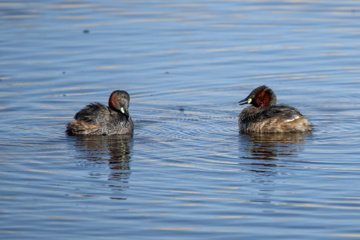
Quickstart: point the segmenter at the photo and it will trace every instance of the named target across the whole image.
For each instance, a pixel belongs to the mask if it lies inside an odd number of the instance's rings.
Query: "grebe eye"
[[[249,98],[248,100],[248,104],[250,104],[252,102],[252,98]]]
[[[125,114],[125,111],[123,107],[120,108],[121,113]]]

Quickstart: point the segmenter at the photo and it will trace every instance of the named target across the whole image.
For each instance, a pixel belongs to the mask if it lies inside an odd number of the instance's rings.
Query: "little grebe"
[[[67,133],[70,135],[103,135],[124,134],[128,134],[133,132],[134,126],[133,122],[130,116],[128,111],[130,98],[129,94],[125,91],[118,90],[111,93],[108,103],[109,106],[106,106],[100,103],[92,103],[86,106],[75,115],[74,118],[75,120],[67,124]]]
[[[288,132],[304,132],[311,131],[312,129],[311,123],[294,107],[283,104],[276,104],[276,96],[272,90],[264,85],[256,88],[244,99],[239,102],[240,105],[251,104],[252,106],[247,107],[240,112],[238,122],[240,130],[243,133],[251,132],[272,133],[279,132],[283,133]]]

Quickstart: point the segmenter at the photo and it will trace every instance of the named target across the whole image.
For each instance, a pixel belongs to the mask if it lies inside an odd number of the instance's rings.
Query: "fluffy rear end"
[[[75,120],[72,122],[68,123],[67,128],[67,133],[70,135],[90,135],[94,134],[99,130],[99,126],[94,124],[91,124],[81,120]]]
[[[242,125],[241,129],[239,130],[242,132],[249,132],[276,133],[307,132],[312,130],[311,123],[306,119],[302,116],[300,117],[295,119],[289,120],[284,121],[284,119],[276,117],[263,120],[263,121],[247,123],[246,125]]]

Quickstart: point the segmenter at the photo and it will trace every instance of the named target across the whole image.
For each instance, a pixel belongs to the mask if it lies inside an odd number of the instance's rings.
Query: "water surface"
[[[0,232],[4,239],[76,239],[85,237],[89,239],[336,239],[360,238],[360,188],[357,183],[359,177],[360,111],[359,102],[360,4],[356,1],[191,1],[75,1],[5,1],[0,1],[0,150],[2,156],[0,162]],[[278,96],[278,102],[296,106],[315,125],[312,134],[272,135],[242,135],[238,134],[237,117],[242,108],[236,103],[247,96],[252,89],[263,84],[270,86]],[[65,135],[65,126],[79,109],[91,102],[106,103],[109,95],[115,89],[127,90],[131,96],[130,113],[135,123],[134,135],[128,138],[119,136],[73,137]]]

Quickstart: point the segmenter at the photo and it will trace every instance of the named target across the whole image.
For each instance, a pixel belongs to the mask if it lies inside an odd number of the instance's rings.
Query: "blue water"
[[[358,183],[360,167],[360,76],[360,3],[356,1],[170,1],[30,1],[6,0],[0,2],[0,233],[2,239],[205,239],[331,239],[360,238],[360,187]],[[238,133],[237,117],[242,108],[237,102],[247,96],[252,89],[265,83],[277,94],[278,102],[295,106],[314,124],[314,132],[304,135],[242,135]],[[134,137],[70,137],[65,134],[65,126],[80,109],[90,102],[106,103],[110,93],[117,89],[127,90],[131,96],[130,113],[135,124]]]

